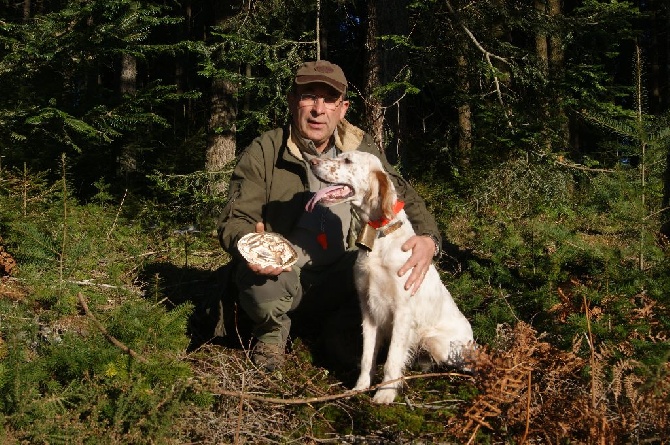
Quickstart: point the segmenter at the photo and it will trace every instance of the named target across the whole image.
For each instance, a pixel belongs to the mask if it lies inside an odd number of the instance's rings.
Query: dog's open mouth
[[[311,212],[319,201],[326,205],[332,205],[343,201],[354,195],[354,190],[349,186],[345,184],[336,184],[320,190],[309,200],[305,207],[306,211]]]

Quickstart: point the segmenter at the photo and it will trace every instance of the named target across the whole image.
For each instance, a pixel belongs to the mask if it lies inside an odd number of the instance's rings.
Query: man
[[[416,192],[391,167],[369,135],[345,120],[349,102],[346,98],[347,80],[340,67],[327,61],[321,60],[302,64],[297,71],[288,99],[291,122],[285,127],[266,132],[251,143],[240,156],[230,182],[228,203],[222,213],[218,229],[220,242],[227,251],[241,259],[235,274],[241,308],[249,315],[257,341],[251,359],[259,366],[271,371],[282,365],[293,314],[301,311],[316,314],[317,319],[325,323],[328,314],[353,301],[357,307],[352,267],[357,253],[354,243],[360,229],[358,222],[352,215],[349,202],[327,208],[319,205],[313,212],[305,212],[305,205],[315,192],[326,186],[312,174],[302,153],[331,157],[348,150],[360,150],[372,153],[381,158],[384,166],[391,175],[399,195],[405,202],[405,210],[417,234],[399,248],[413,251],[407,262],[398,272],[399,276],[408,275],[405,288],[416,293],[434,256],[439,253],[441,238],[435,221]],[[292,243],[299,255],[298,264],[286,269],[247,263],[236,250],[237,241],[247,233],[267,231],[280,233]]]

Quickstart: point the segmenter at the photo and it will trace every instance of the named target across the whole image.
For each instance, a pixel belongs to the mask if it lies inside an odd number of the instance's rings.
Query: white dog
[[[377,354],[383,342],[390,339],[383,381],[394,381],[377,389],[373,400],[378,403],[391,404],[401,387],[404,367],[419,348],[426,350],[436,362],[463,366],[465,348],[474,345],[472,329],[469,322],[459,310],[446,287],[442,284],[436,268],[431,266],[418,292],[413,296],[404,288],[405,278],[398,276],[397,272],[410,256],[411,252],[402,252],[401,245],[415,233],[397,197],[394,186],[378,158],[371,154],[355,151],[341,154],[335,158],[325,159],[308,156],[311,169],[318,178],[333,185],[318,192],[307,205],[309,212],[319,200],[326,206],[349,201],[359,216],[362,224],[381,222],[382,226],[372,230],[373,236],[359,252],[355,268],[355,280],[362,310],[363,350],[360,375],[354,389],[359,390],[369,388],[375,372]]]

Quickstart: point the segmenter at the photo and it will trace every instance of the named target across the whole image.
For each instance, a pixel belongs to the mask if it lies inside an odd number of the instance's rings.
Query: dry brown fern
[[[617,412],[617,434],[623,435],[653,439],[667,438],[670,434],[670,363],[667,362],[657,369],[652,370],[642,363],[632,360],[628,360],[618,364],[613,380],[613,391],[616,396],[614,402]]]
[[[652,442],[668,436],[670,423],[670,364],[666,363],[658,369],[650,370],[641,363],[632,359],[614,360],[620,353],[618,346],[592,345],[593,340],[585,335],[576,336],[571,351],[563,351],[550,344],[527,324],[521,322],[512,328],[507,327],[500,329],[492,346],[480,349],[473,381],[480,394],[460,414],[451,419],[450,430],[464,443],[474,443],[479,430],[496,439],[504,441],[512,439],[517,443],[563,443],[614,444],[642,438]],[[585,344],[588,348],[590,358],[583,357]]]
[[[483,351],[477,364],[475,378],[479,394],[463,414],[452,419],[452,430],[460,439],[472,443],[479,429],[486,428],[489,434],[497,435],[504,431],[506,435],[514,437],[518,442],[539,441],[553,443],[556,438],[572,437],[574,430],[573,419],[579,417],[579,408],[574,405],[573,399],[587,400],[584,381],[578,374],[586,362],[573,352],[560,351],[542,339],[530,325],[521,322],[512,328],[499,329],[496,345]]]
[[[458,437],[472,441],[478,430],[483,427],[495,432],[501,424],[509,421],[510,408],[515,405],[525,405],[524,393],[527,394],[529,377],[537,366],[536,355],[549,345],[539,341],[535,332],[528,324],[521,322],[512,329],[499,329],[497,341],[500,345],[496,348],[483,348],[478,351],[475,372],[479,394],[463,415],[452,419],[452,430]]]
[[[9,275],[15,270],[17,265],[16,262],[10,253],[6,251],[2,238],[0,236],[0,276]]]

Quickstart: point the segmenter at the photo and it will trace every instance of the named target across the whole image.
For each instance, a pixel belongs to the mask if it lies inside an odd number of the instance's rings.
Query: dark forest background
[[[670,2],[663,0],[264,0],[198,1],[0,0],[0,443],[390,443],[667,443],[670,399],[669,297],[670,173]],[[475,375],[408,380],[405,399],[391,407],[374,407],[365,396],[327,398],[345,390],[355,372],[324,361],[309,336],[294,339],[292,367],[271,382],[246,359],[244,333],[213,335],[228,261],[212,234],[235,157],[259,134],[287,121],[286,93],[299,63],[324,58],[342,66],[349,80],[350,121],[372,134],[388,157],[424,197],[444,233],[444,253],[437,263],[443,279],[468,317],[488,357]]]
[[[384,150],[407,170],[434,170],[441,180],[465,192],[503,162],[526,155],[534,164],[562,162],[609,168],[641,159],[639,134],[630,134],[639,120],[659,123],[645,132],[651,140],[660,129],[668,106],[668,5],[662,1],[617,2],[605,1],[425,1],[351,2],[347,1],[105,2],[33,1],[2,3],[2,128],[1,136],[4,167],[54,171],[62,153],[68,155],[78,191],[84,199],[94,191],[92,184],[102,177],[118,191],[127,188],[144,194],[147,174],[220,170],[259,133],[286,122],[285,94],[295,68],[303,60],[323,58],[342,65],[350,80],[353,105],[350,120],[374,134]]]

